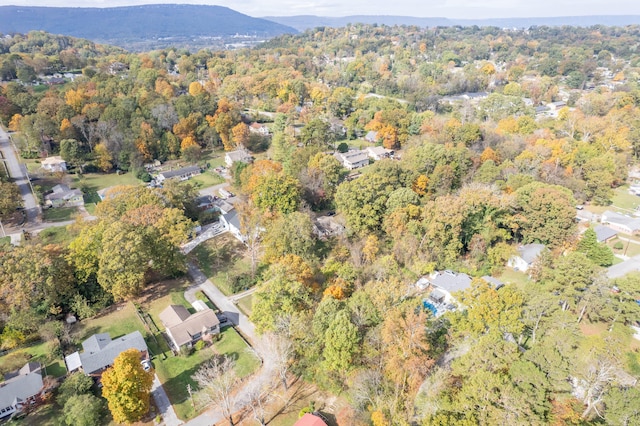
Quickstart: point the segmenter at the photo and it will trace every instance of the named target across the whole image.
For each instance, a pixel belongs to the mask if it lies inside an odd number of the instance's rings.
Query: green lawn
[[[527,274],[520,271],[515,271],[511,268],[505,267],[502,274],[497,278],[506,284],[515,284],[519,289],[533,282],[531,280]]]
[[[196,183],[198,188],[205,188],[219,184],[226,181],[219,175],[212,171],[206,171],[199,175],[192,177],[189,181]]]
[[[31,360],[40,362],[44,365],[47,375],[51,375],[56,377],[60,377],[66,375],[66,370],[63,359],[52,355],[51,344],[41,341],[30,346],[13,351],[4,356],[0,357],[0,364],[7,362],[9,362],[10,357],[20,357],[22,353]]]
[[[85,203],[85,208],[90,215],[94,215],[97,206],[96,202],[91,202],[86,204]]]
[[[67,244],[76,236],[68,232],[67,226],[59,226],[43,229],[38,235],[41,241],[46,244]]]
[[[7,237],[1,237],[0,240],[0,247],[7,246],[9,246],[11,241],[11,237],[9,236],[5,236]]]
[[[43,210],[44,221],[48,221],[55,222],[72,220],[74,214],[78,213],[78,209],[75,207],[65,207],[53,208],[54,207]]]
[[[206,166],[207,162],[212,169],[216,167],[225,165],[225,152],[220,149],[218,150],[207,150],[203,151],[203,155],[198,163],[205,166]]]
[[[244,314],[250,317],[252,313],[252,312],[253,293],[239,299],[237,304],[238,306]]]
[[[89,173],[85,174],[80,177],[74,176],[73,180],[74,184],[73,186],[77,188],[85,188],[91,191],[97,191],[109,187],[119,185],[139,185],[143,183],[133,175],[133,173],[130,172],[121,174],[113,173]]]
[[[229,278],[236,275],[249,272],[251,267],[249,262],[245,255],[245,247],[230,234],[226,234],[204,242],[195,248],[189,255],[190,259],[196,263],[203,272],[221,291],[227,295],[232,295],[229,283]]]
[[[144,326],[136,314],[134,305],[128,301],[127,303],[115,305],[111,307],[106,311],[92,318],[81,321],[77,329],[76,328],[78,340],[80,342],[97,333],[109,333],[112,339],[132,332],[138,330],[144,333]]]
[[[216,353],[229,355],[236,359],[236,372],[240,377],[244,377],[256,371],[260,363],[258,359],[247,351],[247,346],[234,329],[229,327],[222,331],[220,340],[214,343],[212,347],[205,348],[188,356],[171,356],[164,360],[153,360],[156,371],[169,397],[178,417],[184,420],[194,417],[198,412],[192,407],[187,390],[187,384],[191,385],[193,391],[198,387],[191,377],[197,370],[202,363],[208,360]]]
[[[632,257],[640,254],[640,244],[619,240],[618,238],[614,238],[614,239],[607,242],[607,245],[612,248],[613,252],[617,254],[623,254],[627,256]],[[612,247],[618,242],[622,242],[623,246],[623,250],[616,250]]]
[[[614,195],[612,199],[612,204],[608,206],[602,206],[588,205],[586,208],[593,213],[600,214],[607,210],[610,210],[625,214],[631,214],[640,204],[640,197],[629,193],[627,185],[616,188],[614,191]]]

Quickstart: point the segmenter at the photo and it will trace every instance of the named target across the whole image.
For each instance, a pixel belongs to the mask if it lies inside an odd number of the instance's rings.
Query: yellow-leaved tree
[[[150,403],[150,395],[153,379],[153,372],[144,371],[141,361],[141,352],[134,348],[122,352],[114,361],[113,366],[104,372],[101,380],[103,385],[102,392],[103,397],[107,400],[109,409],[115,422],[120,423],[132,423],[138,421],[149,411]]]

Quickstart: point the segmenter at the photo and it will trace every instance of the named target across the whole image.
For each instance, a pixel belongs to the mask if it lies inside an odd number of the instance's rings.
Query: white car
[[[150,371],[153,367],[150,360],[144,359],[146,360],[142,360],[141,363],[143,367],[144,371]]]

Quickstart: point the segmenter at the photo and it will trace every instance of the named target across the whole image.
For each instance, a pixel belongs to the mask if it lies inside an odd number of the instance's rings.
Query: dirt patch
[[[607,324],[599,323],[594,323],[582,322],[578,325],[581,331],[585,336],[592,336],[601,334],[607,330]]]

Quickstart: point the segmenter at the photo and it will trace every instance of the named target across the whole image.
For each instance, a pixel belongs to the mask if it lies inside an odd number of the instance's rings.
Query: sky
[[[367,15],[397,15],[421,17],[472,18],[537,17],[591,15],[640,15],[640,1],[636,0],[392,0],[229,0],[68,0],[0,0],[0,5],[79,7],[108,7],[147,4],[172,3],[204,4],[225,6],[254,17],[304,15],[330,16]]]

